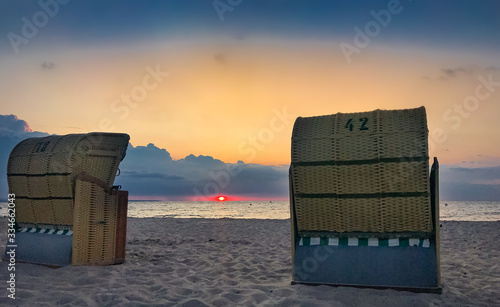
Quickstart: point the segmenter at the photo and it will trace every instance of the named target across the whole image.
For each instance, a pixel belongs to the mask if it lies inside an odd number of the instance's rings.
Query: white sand
[[[128,219],[127,252],[126,264],[103,267],[67,267],[55,269],[29,264],[17,263],[17,289],[15,302],[6,296],[7,265],[4,261],[0,266],[0,279],[4,286],[0,293],[0,305],[39,306],[52,306],[60,304],[83,306],[138,306],[142,305],[175,306],[353,306],[500,306],[500,222],[441,222],[443,294],[420,294],[390,290],[361,289],[345,287],[290,285],[291,277],[290,227],[288,220],[235,220],[227,219],[215,220],[193,219]],[[4,249],[6,238],[2,233],[0,249]],[[0,227],[6,228],[6,220],[1,218]]]

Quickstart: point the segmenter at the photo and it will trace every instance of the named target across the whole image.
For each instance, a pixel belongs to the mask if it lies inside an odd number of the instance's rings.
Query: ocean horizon
[[[130,200],[128,204],[128,217],[137,218],[190,218],[213,219],[229,218],[230,219],[275,219],[284,220],[290,218],[289,201],[276,201],[272,200],[266,201],[180,201],[160,201],[156,200],[150,201]],[[440,203],[440,220],[445,221],[500,221],[500,201],[444,201]],[[3,217],[7,216],[7,202],[0,202],[0,216]]]

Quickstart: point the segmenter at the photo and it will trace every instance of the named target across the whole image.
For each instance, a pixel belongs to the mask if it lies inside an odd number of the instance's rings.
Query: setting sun
[[[218,197],[219,202],[220,201],[223,201],[227,199],[223,196],[222,196]]]

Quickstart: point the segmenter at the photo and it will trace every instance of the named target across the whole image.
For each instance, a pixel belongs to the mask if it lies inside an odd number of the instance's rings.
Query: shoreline
[[[6,286],[0,295],[0,304],[14,304],[19,306],[69,304],[79,306],[131,306],[156,304],[164,306],[224,306],[228,305],[263,306],[330,306],[334,305],[351,306],[452,306],[461,305],[492,306],[500,301],[498,286],[500,282],[500,222],[450,221],[441,221],[441,264],[443,287],[443,294],[414,293],[392,290],[363,289],[347,287],[291,285],[290,220],[256,219],[230,219],[128,218],[126,258],[125,264],[101,267],[83,267],[71,266],[55,269],[37,265],[22,263],[16,264],[17,288],[15,301],[7,297]],[[7,281],[7,262],[0,263],[0,280]],[[3,232],[0,236],[0,248],[4,251],[7,236]],[[6,229],[6,218],[0,218],[0,225]]]

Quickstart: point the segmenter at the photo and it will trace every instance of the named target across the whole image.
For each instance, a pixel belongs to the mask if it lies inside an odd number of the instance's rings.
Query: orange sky
[[[500,112],[500,90],[494,90],[472,111],[467,111],[459,127],[452,127],[458,122],[443,119],[444,115],[457,116],[454,105],[463,103],[468,95],[474,95],[480,76],[487,78],[490,73],[500,82],[500,72],[484,70],[493,65],[499,66],[498,57],[487,54],[466,54],[431,51],[401,46],[374,47],[348,64],[339,49],[338,42],[324,42],[312,40],[279,40],[262,37],[239,41],[213,37],[209,40],[197,39],[172,41],[167,43],[148,42],[124,49],[119,45],[99,45],[83,50],[66,46],[58,53],[41,48],[16,55],[5,56],[0,61],[5,70],[0,73],[3,80],[10,80],[1,84],[3,114],[14,114],[28,122],[33,130],[59,134],[78,133],[100,130],[129,133],[134,146],[152,143],[169,151],[175,160],[190,154],[209,155],[227,162],[243,161],[265,164],[287,164],[290,160],[290,139],[294,117],[383,109],[413,108],[423,105],[427,108],[429,127],[432,133],[439,128],[438,137],[431,135],[432,155],[438,155],[442,164],[499,157],[500,123],[497,117]],[[132,94],[148,74],[147,66],[169,73],[160,83],[148,78],[153,89],[146,91],[147,97],[128,106],[120,96]],[[456,69],[466,67],[471,73],[460,73],[444,79],[442,69]],[[54,62],[54,69],[41,69],[40,64],[45,61]],[[282,120],[275,114],[284,110],[292,116]],[[256,137],[259,141],[255,146],[251,139]]]

